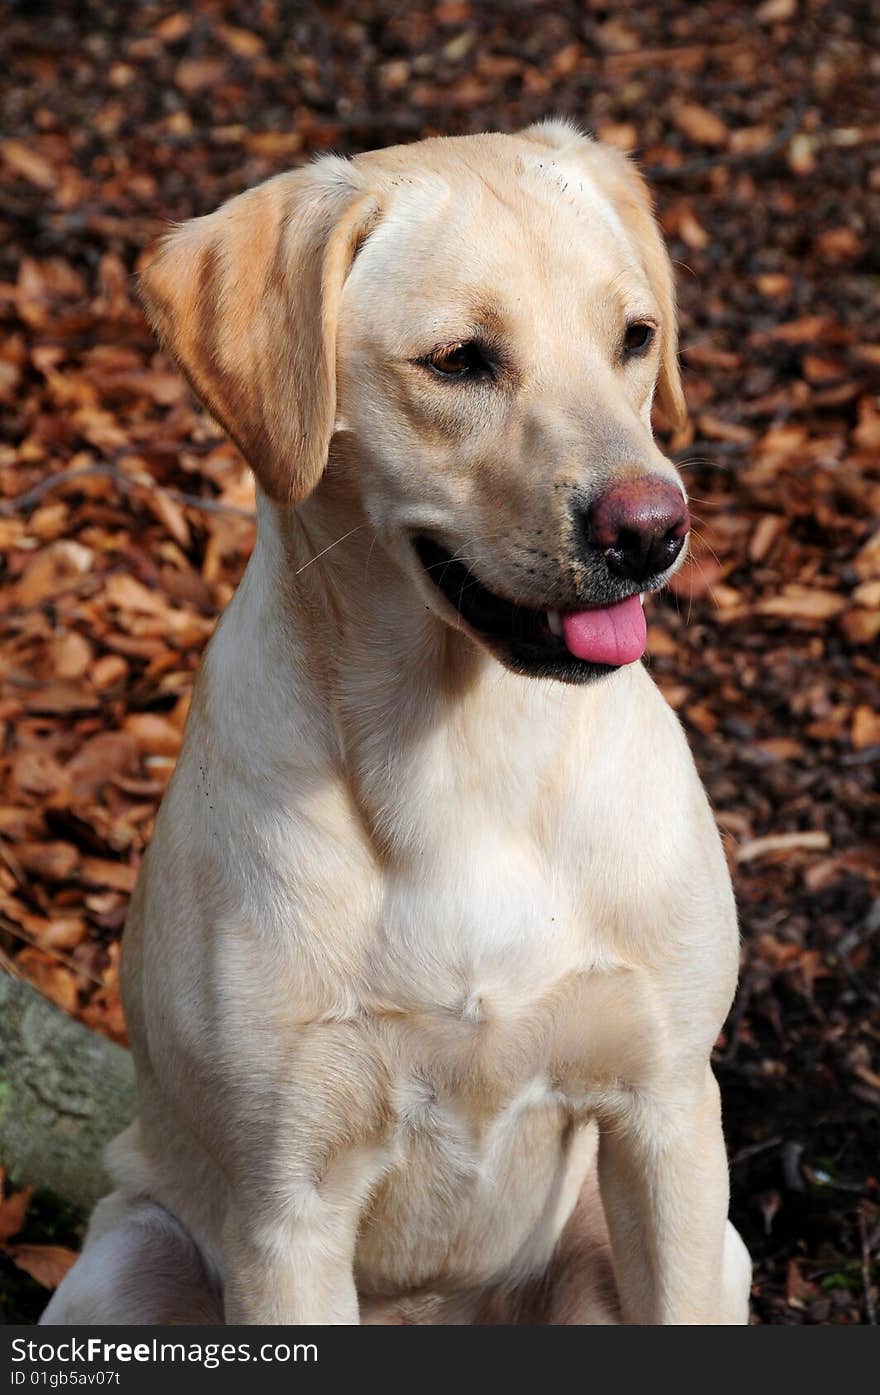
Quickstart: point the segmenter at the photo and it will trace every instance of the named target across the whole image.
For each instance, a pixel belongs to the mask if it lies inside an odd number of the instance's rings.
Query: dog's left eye
[[[425,361],[428,367],[438,374],[448,377],[481,376],[491,372],[491,364],[479,345],[474,342],[458,342],[434,350]]]
[[[645,354],[651,346],[655,336],[656,330],[652,324],[645,322],[632,322],[626,327],[623,344],[624,356],[627,358],[640,356]]]

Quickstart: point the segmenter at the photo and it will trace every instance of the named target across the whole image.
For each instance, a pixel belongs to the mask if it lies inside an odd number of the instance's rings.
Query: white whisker
[[[358,525],[328,545],[294,572],[294,576],[300,575],[304,570],[322,557],[333,548],[343,542],[354,533],[365,525]]]

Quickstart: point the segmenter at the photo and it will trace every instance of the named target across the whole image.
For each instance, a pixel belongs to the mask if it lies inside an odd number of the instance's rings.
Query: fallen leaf
[[[761,562],[767,557],[777,539],[785,529],[786,521],[781,515],[764,515],[758,520],[748,547],[748,556],[752,562]]]
[[[226,71],[225,64],[220,60],[208,58],[183,59],[178,65],[174,77],[177,87],[188,95],[196,93],[215,85],[223,79]]]
[[[811,588],[794,583],[785,587],[781,594],[765,598],[756,604],[755,613],[763,615],[810,621],[824,621],[839,615],[847,608],[848,602],[846,597],[818,588]]]
[[[759,5],[755,13],[758,20],[763,23],[774,23],[781,22],[791,19],[797,14],[798,0],[763,0],[763,4]]]
[[[124,729],[135,741],[139,750],[150,755],[175,755],[179,752],[181,741],[181,731],[169,720],[157,714],[149,713],[132,713],[125,718]]]
[[[17,139],[8,139],[0,143],[0,154],[10,169],[41,189],[48,191],[53,189],[57,181],[55,172],[51,164],[32,147]]]
[[[85,885],[100,887],[106,886],[128,893],[132,892],[137,876],[138,868],[129,865],[91,856],[87,856],[82,859],[78,874],[79,878]]]
[[[803,1306],[804,1301],[813,1297],[817,1292],[817,1286],[812,1282],[804,1279],[798,1262],[794,1259],[790,1259],[787,1264],[786,1277],[786,1293],[790,1306]]]
[[[75,976],[68,967],[55,958],[32,946],[26,946],[16,957],[16,966],[36,989],[68,1013],[74,1013],[78,1002],[78,989]]]
[[[23,1243],[5,1247],[5,1251],[16,1266],[49,1290],[55,1289],[78,1258],[77,1253],[69,1248],[48,1244],[32,1244]]]
[[[850,735],[851,744],[857,750],[864,750],[875,745],[880,746],[880,709],[862,704],[854,709]]]
[[[67,588],[77,584],[91,569],[94,559],[93,551],[78,542],[70,540],[59,540],[49,545],[36,555],[26,568],[15,588],[16,601],[21,606],[26,607],[57,596]]]
[[[15,848],[15,856],[25,871],[51,881],[69,880],[79,863],[80,857],[78,849],[70,843],[60,841],[34,842],[19,841]]]
[[[58,677],[65,679],[79,679],[86,673],[93,659],[93,648],[87,639],[76,631],[69,631],[56,641],[52,648],[51,659],[53,670]]]
[[[729,137],[729,129],[723,120],[716,114],[704,107],[694,103],[681,103],[673,113],[674,124],[688,139],[696,143],[716,147],[725,146]]]
[[[135,775],[138,771],[139,746],[136,737],[129,731],[99,732],[88,740],[68,763],[65,772],[72,800],[79,802],[95,799],[109,781],[119,775]]]

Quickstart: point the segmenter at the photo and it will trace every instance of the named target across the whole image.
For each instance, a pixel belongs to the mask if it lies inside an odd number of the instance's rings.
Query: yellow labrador
[[[344,160],[333,156],[272,180],[173,232],[145,276],[145,299],[164,343],[254,467],[260,485],[258,546],[204,659],[181,754],[132,903],[124,951],[124,999],[139,1079],[140,1117],[110,1148],[116,1191],[96,1208],[84,1254],[52,1300],[45,1321],[724,1323],[747,1321],[750,1263],[727,1214],[727,1167],[710,1052],[734,992],[738,943],[733,898],[716,828],[680,727],[639,661],[646,643],[642,595],[663,585],[683,556],[689,526],[683,487],[650,434],[654,392],[670,420],[683,417],[671,272],[642,181],[625,158],[558,121],[517,134],[431,140]]]

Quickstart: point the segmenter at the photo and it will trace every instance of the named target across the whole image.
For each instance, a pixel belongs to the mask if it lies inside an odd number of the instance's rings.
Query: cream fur
[[[98,1214],[84,1255],[57,1292],[45,1321],[130,1321],[140,1273],[146,1314],[155,1312],[155,1267],[137,1237],[167,1213],[169,1245],[190,1238],[230,1322],[745,1322],[749,1261],[727,1218],[727,1171],[710,1052],[733,995],[739,954],[733,897],[715,825],[679,724],[640,664],[582,688],[517,676],[473,639],[418,566],[407,538],[417,528],[449,537],[488,587],[525,605],[565,604],[573,586],[568,491],[599,488],[623,474],[677,476],[651,439],[649,420],[655,385],[671,418],[682,414],[671,273],[642,184],[624,159],[558,122],[522,134],[424,142],[284,175],[175,233],[145,279],[145,295],[166,343],[253,462],[262,486],[257,548],[204,659],[181,754],[133,900],[124,945],[124,998],[141,1093],[139,1119],[110,1149],[117,1192]],[[505,387],[474,399],[433,381],[411,361],[434,345],[466,338],[488,318],[515,363]],[[657,352],[623,370],[615,355],[625,312],[657,321]],[[131,1250],[125,1313],[105,1295],[124,1237]]]

